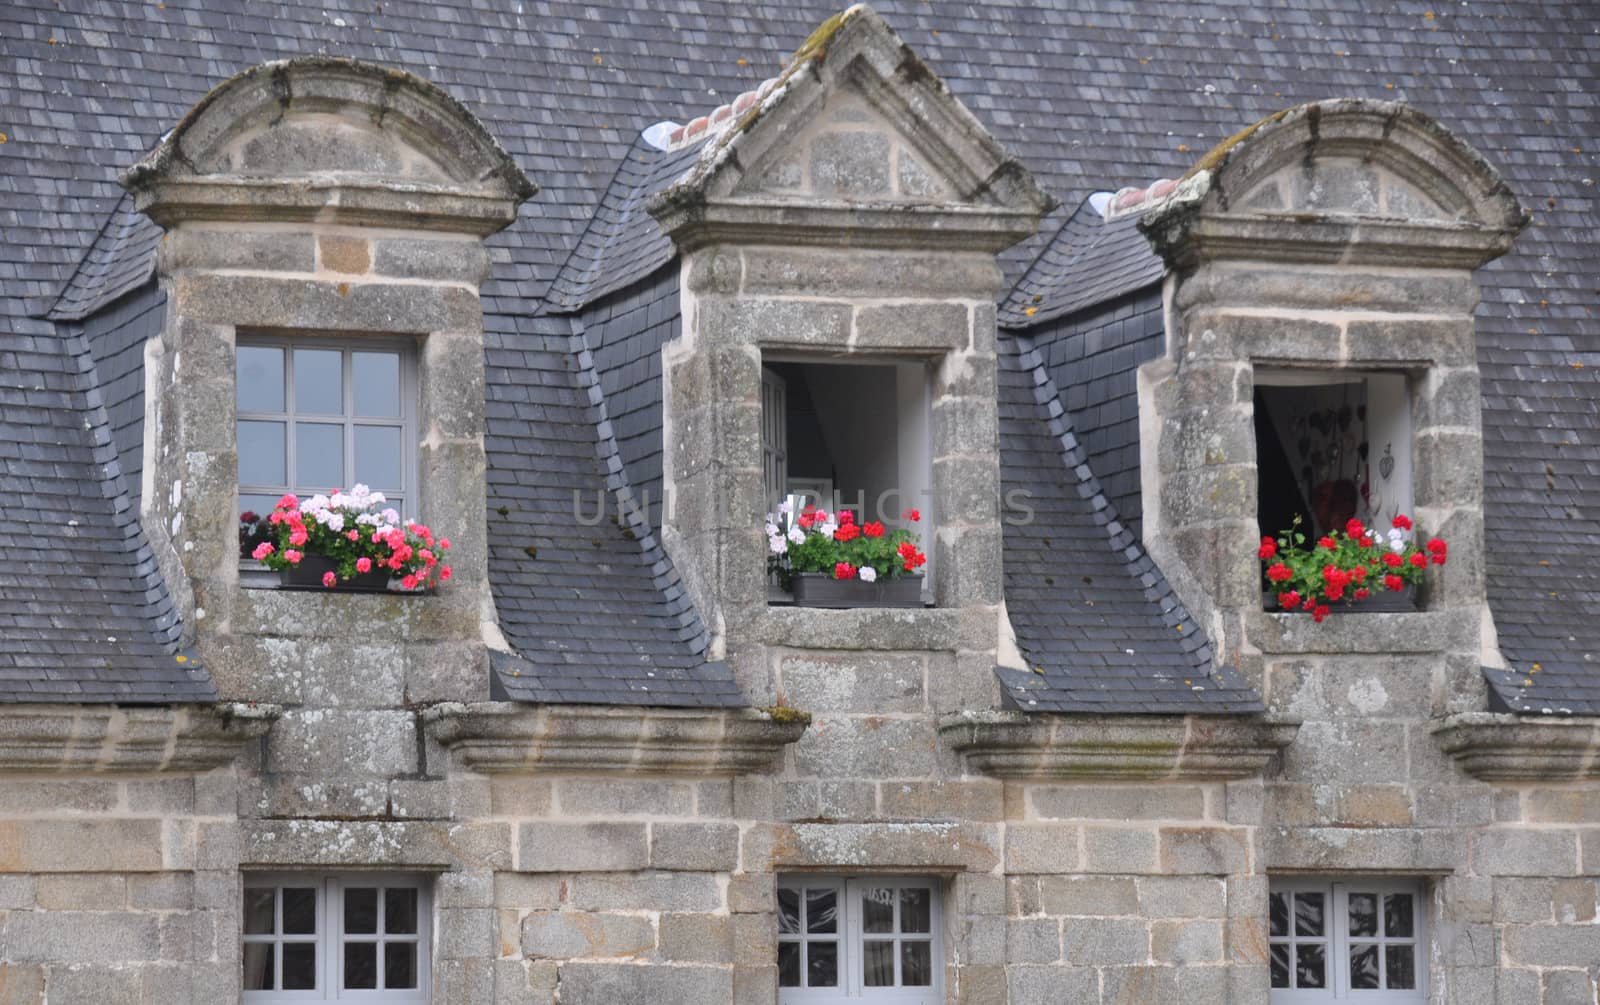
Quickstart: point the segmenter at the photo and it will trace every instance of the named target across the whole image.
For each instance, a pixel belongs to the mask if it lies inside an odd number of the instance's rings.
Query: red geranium
[[[1293,578],[1293,573],[1287,566],[1280,562],[1268,568],[1266,574],[1269,579],[1275,582],[1283,582]]]
[[[863,526],[862,531],[865,536],[869,538],[878,538],[883,536],[885,532],[885,527],[883,523],[876,521],[872,521]]]
[[[1404,530],[1412,530],[1414,525],[1411,520],[1403,514],[1399,514],[1394,517],[1392,521],[1392,526],[1397,529]]]
[[[1363,536],[1365,532],[1364,526],[1360,520],[1352,518],[1347,523],[1345,527],[1345,532],[1348,537],[1355,538],[1359,538]]]
[[[1394,529],[1379,534],[1359,519],[1348,520],[1341,529],[1313,537],[1299,530],[1299,524],[1275,538],[1262,538],[1258,547],[1265,583],[1283,610],[1301,609],[1326,616],[1335,602],[1366,600],[1381,587],[1394,592],[1421,582],[1428,564],[1443,564],[1449,551],[1444,541],[1435,539],[1423,545],[1409,539],[1413,521],[1401,514],[1392,518]]]
[[[1423,568],[1427,563],[1427,558],[1422,552],[1417,552],[1410,555],[1408,560],[1411,565],[1417,568]]]
[[[1258,557],[1264,560],[1271,559],[1276,556],[1277,548],[1276,544],[1270,537],[1263,537],[1258,551]]]
[[[847,562],[840,562],[835,565],[834,574],[836,579],[842,580],[854,578],[858,569]]]
[[[1393,574],[1389,574],[1384,577],[1385,588],[1391,591],[1401,591],[1404,587],[1404,581],[1399,575]]]
[[[1332,551],[1337,549],[1338,543],[1336,539],[1330,536],[1322,536],[1318,542],[1318,547]]]

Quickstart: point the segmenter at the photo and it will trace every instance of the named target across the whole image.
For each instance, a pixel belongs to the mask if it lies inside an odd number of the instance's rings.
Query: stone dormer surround
[[[1505,252],[1526,218],[1494,168],[1437,123],[1405,105],[1346,99],[1295,107],[1251,126],[1215,149],[1147,211],[1139,224],[1167,264],[1167,353],[1140,372],[1146,541],[1194,614],[1203,619],[1221,661],[1241,667],[1265,693],[1274,686],[1262,657],[1411,652],[1447,656],[1439,685],[1449,691],[1449,712],[1482,708],[1480,621],[1484,616],[1483,490],[1480,400],[1473,315],[1480,296],[1471,271]],[[1415,512],[1419,532],[1450,541],[1450,563],[1429,571],[1424,610],[1414,614],[1364,615],[1315,625],[1302,616],[1263,612],[1257,556],[1257,471],[1252,423],[1254,371],[1263,366],[1335,371],[1401,371],[1409,375]]]

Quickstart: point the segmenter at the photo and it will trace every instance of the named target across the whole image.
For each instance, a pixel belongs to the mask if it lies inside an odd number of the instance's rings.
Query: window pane
[[[255,346],[239,346],[236,351],[236,403],[238,411],[281,412],[285,411],[283,350],[277,347]]]
[[[367,417],[400,417],[400,356],[396,353],[353,352],[352,357],[352,388],[356,415]]]
[[[355,431],[355,468],[354,481],[368,485],[372,489],[386,492],[402,490],[401,433],[399,427],[374,426],[356,426]]]
[[[1296,986],[1300,988],[1322,988],[1326,986],[1325,973],[1325,960],[1324,947],[1319,944],[1302,944],[1295,947],[1297,959],[1296,975],[1297,979]]]
[[[342,383],[343,352],[336,350],[314,349],[294,349],[294,376],[295,394],[294,407],[297,414],[310,413],[340,415],[344,414]]]
[[[248,943],[243,946],[243,990],[274,990],[274,945],[270,943]]]
[[[1350,964],[1351,988],[1358,990],[1380,989],[1381,985],[1378,958],[1378,947],[1373,944],[1357,944],[1350,947]]]
[[[275,892],[272,888],[258,889],[247,888],[244,897],[244,926],[243,930],[245,934],[271,934],[274,930],[274,896]]]
[[[417,890],[413,888],[389,888],[384,891],[385,919],[384,931],[389,934],[417,934]]]
[[[807,946],[807,987],[837,987],[838,965],[837,944],[833,942],[809,942]]]
[[[241,484],[267,486],[287,485],[285,423],[242,420],[236,426],[239,477]]]
[[[1295,902],[1295,931],[1298,936],[1317,936],[1324,933],[1323,893],[1297,893],[1294,898]]]
[[[390,989],[407,989],[416,987],[416,957],[417,947],[416,943],[387,943],[384,950],[385,967],[384,986]]]
[[[1350,931],[1351,937],[1374,937],[1377,933],[1377,896],[1373,894],[1359,894],[1351,893],[1348,899],[1348,908]]]
[[[901,902],[900,933],[927,933],[931,931],[930,892],[927,888],[907,888],[901,890]]]
[[[346,943],[344,947],[344,978],[343,987],[349,989],[377,989],[376,945],[372,943]]]
[[[835,891],[830,889],[812,889],[806,891],[806,912],[807,932],[812,933],[832,933],[836,931],[836,912],[837,908]]]
[[[1389,894],[1384,897],[1385,925],[1385,934],[1389,937],[1408,938],[1413,935],[1413,897],[1408,894]]]
[[[345,933],[360,934],[372,934],[377,932],[377,901],[378,891],[374,888],[346,888],[344,892],[344,911],[343,928]]]
[[[778,953],[779,981],[779,987],[800,987],[800,966],[801,944],[794,942],[779,943]]]
[[[1289,893],[1278,892],[1269,894],[1269,935],[1273,937],[1288,936],[1289,900]]]
[[[791,889],[778,889],[777,896],[779,931],[784,934],[795,934],[800,931],[799,922],[799,891]]]
[[[930,942],[908,941],[901,944],[901,986],[910,987],[928,987],[932,985],[932,967],[931,946]]]
[[[316,988],[316,947],[314,943],[287,943],[282,946],[283,959],[282,963],[283,971],[282,990],[307,990]]]
[[[343,426],[335,424],[307,423],[296,423],[296,448],[297,452],[295,485],[304,491],[327,492],[344,487]]]
[[[1388,989],[1415,989],[1414,947],[1405,945],[1385,946],[1387,985]]]
[[[282,893],[283,932],[287,934],[316,934],[316,888],[283,888]]]
[[[894,905],[897,892],[891,888],[867,887],[862,889],[863,931],[867,933],[894,933]]]
[[[894,959],[895,943],[891,940],[881,940],[864,942],[863,971],[863,982],[865,987],[894,987]]]
[[[1270,964],[1272,988],[1290,988],[1290,957],[1291,947],[1287,944],[1274,943],[1270,946],[1271,956]]]

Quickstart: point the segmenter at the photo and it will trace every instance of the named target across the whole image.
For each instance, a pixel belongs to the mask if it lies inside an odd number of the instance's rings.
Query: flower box
[[[825,573],[796,572],[791,579],[795,606],[828,608],[875,607],[921,607],[922,576],[907,576],[881,579],[875,582],[866,582],[857,578],[840,579]]]
[[[1413,613],[1418,610],[1417,601],[1418,588],[1414,585],[1409,584],[1400,591],[1379,591],[1359,600],[1353,599],[1330,605],[1329,614],[1402,613]],[[1290,612],[1282,609],[1275,592],[1263,592],[1263,610],[1274,613],[1299,614],[1310,616],[1311,612],[1299,607]]]
[[[327,556],[308,554],[296,565],[280,570],[282,588],[327,590],[324,584],[324,574],[330,572],[337,573],[337,563]],[[388,592],[391,576],[390,572],[376,570],[366,573],[358,573],[349,579],[340,581],[330,589],[347,592]]]

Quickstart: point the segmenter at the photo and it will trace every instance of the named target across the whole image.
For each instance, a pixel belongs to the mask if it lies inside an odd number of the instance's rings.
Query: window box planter
[[[324,574],[331,571],[337,573],[337,563],[327,556],[308,554],[296,565],[280,570],[281,587],[291,589],[313,589],[324,592],[331,590],[337,592],[389,592],[391,573],[376,570],[363,574],[358,573],[350,579],[337,583],[333,588],[325,587],[323,581]]]
[[[856,578],[839,580],[830,574],[797,572],[792,575],[792,587],[795,606],[828,608],[879,607],[919,608],[923,606],[921,598],[922,576],[905,576],[866,582]]]
[[[1329,605],[1329,615],[1376,613],[1413,613],[1418,611],[1417,601],[1418,589],[1416,585],[1409,584],[1399,591],[1379,590],[1360,600],[1351,599]],[[1263,609],[1270,613],[1297,614],[1310,617],[1312,612],[1299,608],[1289,612],[1280,607],[1276,592],[1266,591],[1262,593]]]

